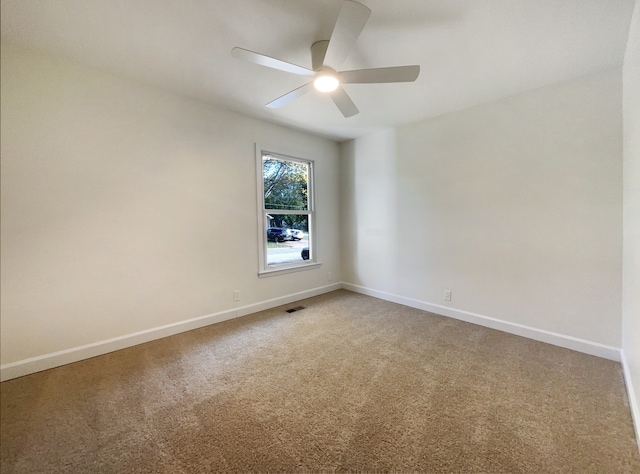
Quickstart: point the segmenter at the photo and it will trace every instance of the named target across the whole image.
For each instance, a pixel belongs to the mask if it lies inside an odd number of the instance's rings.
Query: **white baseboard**
[[[0,366],[0,381],[4,381],[86,359],[184,332],[265,310],[336,290],[342,287],[341,282],[272,299],[179,322],[77,347],[18,361]]]
[[[110,339],[18,361],[0,366],[0,381],[4,381],[104,354],[191,330],[265,310],[343,288],[352,291],[483,326],[615,361],[621,361],[620,349],[585,340],[504,321],[473,313],[401,296],[348,283],[334,283],[329,285],[207,315]],[[634,413],[635,419],[640,418],[638,414]]]
[[[623,349],[621,351],[621,362],[623,370],[629,403],[637,441],[639,453],[640,451],[640,407],[638,404],[634,388],[632,381],[630,369]]]
[[[535,340],[588,354],[620,362],[620,348],[609,346],[594,342],[501,320],[474,313],[469,312],[397,295],[344,282],[341,287],[348,290],[441,315]]]

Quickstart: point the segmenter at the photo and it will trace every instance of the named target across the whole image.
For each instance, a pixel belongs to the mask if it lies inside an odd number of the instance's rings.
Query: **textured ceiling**
[[[417,82],[397,84],[348,84],[344,86],[361,112],[346,120],[328,97],[314,91],[279,109],[267,109],[264,104],[309,81],[305,78],[232,58],[231,49],[236,45],[310,68],[310,46],[316,41],[329,38],[341,5],[339,0],[1,0],[1,29],[3,40],[47,51],[123,76],[242,113],[341,140],[356,137],[378,129],[424,119],[568,79],[621,66],[634,0],[359,0],[373,12],[342,70],[416,64],[422,67]]]

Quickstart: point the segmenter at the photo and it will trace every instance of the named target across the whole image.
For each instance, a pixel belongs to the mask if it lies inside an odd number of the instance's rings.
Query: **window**
[[[259,240],[260,250],[260,275],[265,276],[273,274],[304,269],[318,265],[313,244],[314,240],[313,162],[268,151],[257,146],[258,194],[259,222],[260,236]]]

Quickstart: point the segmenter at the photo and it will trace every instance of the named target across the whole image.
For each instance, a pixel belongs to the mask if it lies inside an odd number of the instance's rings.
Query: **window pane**
[[[268,155],[263,155],[263,162],[264,194],[264,201],[265,209],[308,210],[308,180],[309,168],[308,164],[278,159]]]
[[[309,259],[309,216],[305,214],[270,214],[266,215],[269,223],[267,231],[267,265],[271,265],[295,262],[300,262]]]

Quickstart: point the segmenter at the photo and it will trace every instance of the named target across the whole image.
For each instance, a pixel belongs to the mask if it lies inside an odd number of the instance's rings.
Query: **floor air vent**
[[[296,306],[298,307],[291,308],[286,310],[287,313],[292,313],[306,308],[303,306]]]

